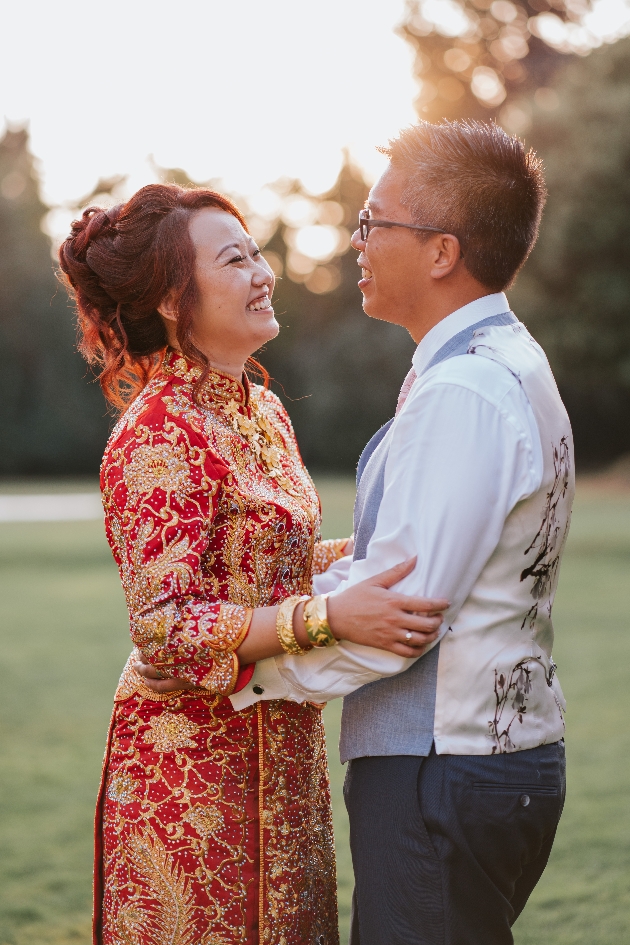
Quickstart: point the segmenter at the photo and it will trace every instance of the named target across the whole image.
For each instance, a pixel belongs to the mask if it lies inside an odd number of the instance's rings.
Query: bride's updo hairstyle
[[[194,213],[204,208],[217,208],[235,216],[247,232],[247,226],[241,213],[227,197],[206,189],[187,189],[171,184],[152,184],[141,189],[126,203],[107,210],[95,207],[86,208],[81,218],[72,223],[71,234],[62,244],[59,251],[60,266],[77,308],[80,352],[97,373],[101,387],[108,401],[117,408],[125,408],[158,370],[167,342],[165,326],[157,309],[168,293],[173,293],[177,314],[176,330],[178,346],[188,359],[203,369],[196,387],[200,389],[210,369],[206,356],[195,346],[192,335],[193,316],[199,297],[195,277],[195,248],[189,233],[189,222]],[[249,364],[267,380],[266,371],[250,358]]]

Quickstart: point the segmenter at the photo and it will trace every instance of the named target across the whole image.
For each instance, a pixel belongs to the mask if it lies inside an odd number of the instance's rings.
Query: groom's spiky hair
[[[415,222],[440,228],[454,234],[459,238],[467,270],[483,285],[494,292],[510,287],[536,241],[546,193],[541,161],[531,149],[528,153],[520,139],[509,135],[495,123],[460,121],[431,124],[424,121],[404,130],[381,151],[389,157],[392,167],[407,176],[402,202],[411,212]]]

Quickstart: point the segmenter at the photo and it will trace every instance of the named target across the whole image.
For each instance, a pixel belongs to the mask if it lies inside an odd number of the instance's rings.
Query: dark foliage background
[[[630,38],[595,51],[587,58],[566,62],[555,76],[559,105],[553,112],[537,111],[528,140],[544,156],[550,195],[539,241],[510,298],[515,308],[547,351],[573,424],[579,459],[583,466],[605,464],[630,448]]]
[[[568,42],[551,47],[540,39],[537,18],[546,14],[576,26],[589,6],[581,0],[533,0],[511,4],[510,0],[460,0],[458,8],[469,20],[469,30],[460,36],[447,35],[423,16],[423,2],[410,0],[401,30],[416,51],[416,72],[422,84],[417,113],[431,120],[462,117],[496,118],[509,130],[519,132],[545,159],[550,196],[538,245],[510,295],[513,308],[547,350],[572,420],[580,469],[607,463],[630,449],[630,121],[630,39],[577,56]],[[415,345],[402,328],[369,320],[362,312],[355,255],[348,242],[369,187],[348,158],[332,191],[317,197],[304,192],[298,181],[281,180],[269,186],[276,196],[277,211],[263,219],[237,197],[279,278],[275,298],[282,334],[259,355],[274,377],[274,386],[290,410],[305,460],[312,470],[352,470],[369,436],[391,415]],[[111,421],[96,385],[76,352],[72,312],[53,273],[50,242],[40,226],[47,209],[41,201],[26,131],[13,129],[0,141],[0,476],[95,473]],[[332,248],[316,260],[304,255],[301,234],[310,225],[327,231]],[[487,86],[475,84],[479,69],[494,73],[500,92],[490,101]],[[110,196],[122,180],[98,181],[90,200]],[[163,170],[162,178],[192,185],[184,170]]]
[[[65,291],[57,282],[52,267],[50,239],[42,232],[41,223],[47,209],[40,199],[38,181],[25,130],[8,130],[0,143],[0,475],[76,474],[94,473],[98,468],[108,425],[104,403],[99,390],[86,379],[86,367],[76,351],[74,322]]]

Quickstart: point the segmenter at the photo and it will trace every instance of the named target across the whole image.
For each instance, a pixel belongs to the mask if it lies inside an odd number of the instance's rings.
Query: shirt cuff
[[[230,695],[229,698],[235,711],[240,711],[262,700],[289,699],[289,689],[279,672],[274,657],[257,662],[252,678],[243,689]]]

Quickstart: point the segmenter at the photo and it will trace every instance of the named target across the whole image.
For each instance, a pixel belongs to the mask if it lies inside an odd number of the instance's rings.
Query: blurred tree
[[[630,47],[628,40],[590,52],[601,42],[587,30],[591,0],[409,0],[401,32],[415,50],[415,72],[421,87],[416,104],[419,117],[433,121],[459,118],[496,119],[510,132],[527,135],[527,140],[545,159],[550,195],[537,247],[510,295],[515,309],[547,350],[572,420],[578,460],[583,467],[604,463],[630,449],[630,198],[627,176],[630,159]]]
[[[420,83],[420,93],[416,102],[417,113],[431,122],[442,119],[499,117],[504,125],[517,133],[525,129],[529,111],[528,98],[539,89],[548,90],[555,71],[568,53],[585,53],[599,43],[584,26],[584,18],[591,8],[591,0],[434,0],[407,0],[405,19],[399,30],[415,50],[415,73]],[[539,97],[544,104],[544,90]]]
[[[533,124],[527,140],[544,158],[550,195],[538,244],[510,296],[514,307],[547,351],[573,423],[578,454],[583,464],[605,462],[630,449],[630,178],[630,38],[566,63],[555,79],[558,106],[552,113],[534,106]]]
[[[40,226],[48,209],[40,199],[38,180],[25,129],[8,129],[0,143],[0,475],[93,474],[97,472],[109,424],[100,391],[86,380],[86,368],[76,349],[72,314],[63,288],[57,284],[53,271],[50,241]]]

